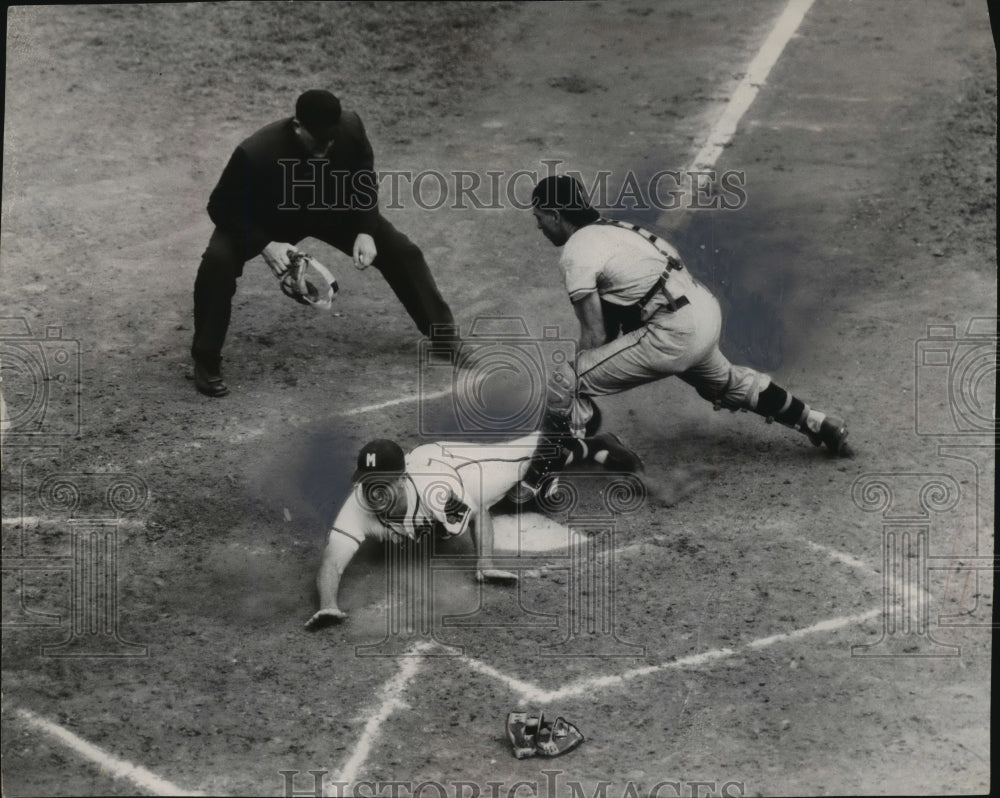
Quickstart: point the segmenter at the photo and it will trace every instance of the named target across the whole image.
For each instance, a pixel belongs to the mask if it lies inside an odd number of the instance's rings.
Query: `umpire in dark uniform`
[[[221,373],[221,353],[230,321],[231,301],[246,262],[260,253],[272,268],[288,266],[288,251],[304,237],[315,237],[351,256],[359,269],[372,265],[382,274],[421,332],[429,337],[434,327],[454,330],[453,313],[440,294],[420,249],[380,215],[373,151],[358,114],[342,110],[339,99],[325,90],[308,90],[297,99],[294,117],[280,120],[257,131],[236,148],[209,199],[208,214],[216,226],[200,264],[194,286],[194,336],[191,349],[196,387],[202,393],[216,398],[229,393]]]

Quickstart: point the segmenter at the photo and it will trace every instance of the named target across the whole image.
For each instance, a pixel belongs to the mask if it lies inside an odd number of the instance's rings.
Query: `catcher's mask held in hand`
[[[289,253],[289,268],[278,275],[281,289],[284,294],[302,304],[324,309],[329,309],[339,290],[338,282],[327,269],[314,258],[305,253],[295,251]],[[320,287],[318,287],[306,277],[310,268],[320,277]]]

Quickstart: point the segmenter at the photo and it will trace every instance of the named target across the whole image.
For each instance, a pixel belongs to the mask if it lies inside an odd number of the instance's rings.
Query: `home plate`
[[[494,516],[494,548],[499,553],[549,552],[568,549],[586,542],[585,536],[542,514],[530,512]]]

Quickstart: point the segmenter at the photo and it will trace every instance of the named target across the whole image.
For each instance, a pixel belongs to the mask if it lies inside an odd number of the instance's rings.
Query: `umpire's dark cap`
[[[358,455],[357,466],[352,478],[352,482],[357,482],[367,476],[375,475],[402,474],[406,469],[404,453],[400,446],[393,441],[385,439],[376,439],[364,445]]]
[[[319,89],[311,89],[301,94],[296,101],[295,116],[305,129],[315,138],[321,141],[327,141],[332,139],[341,115],[341,104],[338,98],[328,91]]]

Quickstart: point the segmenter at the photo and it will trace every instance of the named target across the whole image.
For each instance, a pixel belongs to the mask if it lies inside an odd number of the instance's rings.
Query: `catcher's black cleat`
[[[644,471],[644,465],[640,457],[630,449],[615,435],[611,433],[601,433],[585,441],[589,451],[590,458],[601,463],[606,470],[618,472],[636,473]],[[603,452],[607,453],[602,460],[598,459]]]
[[[819,433],[808,431],[807,433],[812,443],[817,447],[825,445],[831,453],[844,457],[851,457],[851,451],[846,442],[848,431],[844,420],[831,416],[827,416],[822,423]]]
[[[534,500],[543,499],[551,499],[557,492],[559,488],[559,477],[555,474],[549,474],[534,478],[527,476],[512,487],[507,493],[507,497],[517,505],[523,505]]]
[[[194,367],[194,377],[195,385],[198,391],[203,394],[210,397],[221,397],[229,394],[229,389],[223,380],[220,372],[218,368],[211,368],[196,361]]]

